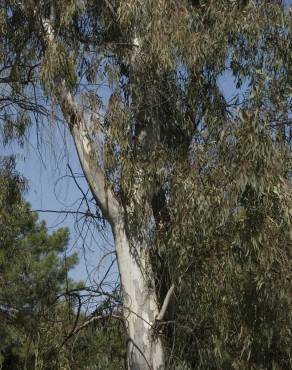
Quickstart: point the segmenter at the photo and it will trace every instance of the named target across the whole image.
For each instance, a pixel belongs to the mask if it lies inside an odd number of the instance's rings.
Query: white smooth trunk
[[[134,251],[131,251],[130,243],[127,237],[123,223],[119,223],[114,228],[114,234],[123,295],[123,309],[129,337],[128,344],[128,369],[133,370],[164,370],[164,352],[161,337],[157,335],[154,329],[155,321],[158,315],[158,307],[155,292],[151,286],[149,281],[152,277],[147,275],[147,269],[149,272],[149,265],[147,268],[147,251],[141,246],[135,246]]]
[[[103,169],[99,166],[93,144],[89,137],[86,122],[78,106],[70,93],[65,93],[62,108],[65,117],[69,123],[82,168],[93,195],[104,216],[110,223],[114,234],[116,250],[121,282],[123,298],[123,311],[128,333],[128,370],[164,370],[164,350],[161,338],[154,329],[159,314],[158,305],[154,288],[152,271],[149,262],[147,245],[137,243],[132,249],[127,236],[123,214],[123,208],[119,203],[114,194],[106,184]]]
[[[84,122],[79,118],[79,125],[73,126],[72,133],[83,170],[93,194],[104,215],[111,224],[114,237],[121,282],[123,298],[123,311],[128,333],[128,353],[127,357],[129,370],[164,370],[164,353],[163,344],[161,338],[154,329],[155,323],[159,314],[156,296],[153,286],[153,279],[151,267],[149,266],[147,246],[136,244],[132,251],[130,245],[125,229],[125,225],[123,215],[123,209],[118,203],[112,192],[106,186],[104,178],[91,148],[91,144],[87,139]]]

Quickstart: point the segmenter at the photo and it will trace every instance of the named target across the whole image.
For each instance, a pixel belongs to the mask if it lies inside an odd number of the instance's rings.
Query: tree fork
[[[159,314],[157,298],[153,286],[145,277],[154,280],[148,262],[149,258],[146,245],[135,243],[135,257],[131,250],[131,244],[126,232],[126,227],[123,208],[111,190],[106,185],[104,173],[100,167],[93,147],[88,135],[86,122],[79,108],[70,92],[64,92],[61,106],[65,118],[69,125],[83,171],[97,204],[110,224],[114,237],[123,296],[123,310],[129,338],[128,343],[128,370],[164,370],[164,352],[161,338],[153,335],[156,320]]]

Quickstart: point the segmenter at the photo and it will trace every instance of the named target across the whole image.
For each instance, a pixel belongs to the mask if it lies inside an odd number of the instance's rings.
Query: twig
[[[59,352],[60,351],[67,341],[73,336],[93,322],[97,320],[100,320],[108,318],[113,318],[122,321],[124,320],[120,317],[121,316],[110,314],[106,315],[104,315],[94,316],[84,322],[84,323],[77,327],[69,333],[69,334],[64,340],[59,348]]]
[[[142,351],[139,347],[133,340],[133,339],[129,337],[127,340],[126,344],[127,342],[127,346],[130,341],[133,345],[139,352],[145,361],[150,370],[152,369],[152,368],[149,363],[147,359]]]
[[[116,19],[117,15],[112,5],[109,0],[104,0],[104,1],[114,17],[115,17]]]

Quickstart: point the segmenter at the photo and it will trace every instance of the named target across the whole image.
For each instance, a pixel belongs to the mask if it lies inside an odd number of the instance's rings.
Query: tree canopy
[[[291,70],[292,66],[291,31],[291,14],[288,4],[282,1],[146,0],[23,1],[3,0],[0,17],[1,47],[1,84],[6,90],[1,101],[2,129],[6,140],[22,133],[28,122],[45,117],[48,110],[55,121],[62,119],[66,122],[74,140],[83,170],[97,205],[113,230],[122,285],[124,318],[128,323],[129,343],[147,338],[138,352],[135,343],[128,353],[137,352],[128,368],[146,369],[145,361],[152,370],[160,367],[149,361],[154,353],[163,368],[204,369],[286,369],[292,368],[291,305],[291,221],[292,215],[291,192]],[[150,321],[145,335],[132,336]],[[170,296],[165,315],[160,314],[166,298]],[[228,78],[228,88],[222,89],[221,81]],[[140,355],[148,350],[147,342],[153,354]],[[30,107],[24,104],[22,99],[29,99]],[[132,278],[128,273],[125,260],[132,272]],[[145,323],[137,324],[140,315]],[[134,312],[131,305],[142,312]]]

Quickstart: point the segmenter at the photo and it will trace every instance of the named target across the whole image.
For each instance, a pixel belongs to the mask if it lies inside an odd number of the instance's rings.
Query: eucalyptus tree
[[[287,5],[280,1],[188,0],[119,0],[22,1],[2,0],[1,27],[5,56],[14,69],[28,66],[39,94],[44,93],[52,107],[52,115],[62,116],[73,138],[82,168],[97,206],[112,228],[115,244],[123,298],[123,313],[128,335],[128,368],[133,369],[163,369],[178,361],[180,341],[174,334],[185,326],[193,333],[189,337],[181,330],[182,348],[186,348],[188,340],[193,340],[195,357],[185,352],[185,365],[197,368],[261,368],[268,362],[274,368],[291,367],[291,354],[288,349],[292,339],[285,326],[274,335],[274,328],[267,324],[264,347],[256,334],[261,321],[272,324],[263,313],[268,306],[275,319],[291,306],[289,291],[291,252],[291,114],[291,17]],[[278,355],[270,348],[276,337],[281,338],[283,354]],[[220,88],[221,76],[230,76],[229,92]],[[231,314],[235,306],[241,314],[239,325]],[[247,317],[240,309],[245,306],[253,309]],[[167,345],[174,337],[179,340],[171,348]],[[24,35],[21,39],[12,37],[13,32]],[[256,357],[255,348],[266,348]],[[247,325],[249,318],[259,326]],[[201,339],[198,328],[205,332]]]

